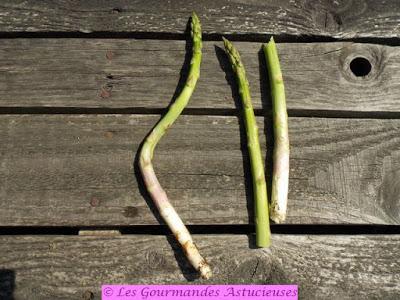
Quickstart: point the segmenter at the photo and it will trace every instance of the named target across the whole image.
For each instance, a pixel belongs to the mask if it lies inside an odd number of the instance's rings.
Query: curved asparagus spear
[[[236,80],[239,88],[239,92],[242,102],[246,130],[248,150],[250,155],[251,171],[252,175],[255,213],[256,241],[256,245],[259,247],[268,247],[270,244],[270,232],[268,210],[267,190],[266,185],[264,170],[258,136],[258,129],[252,105],[248,80],[247,80],[244,67],[241,61],[239,53],[227,39],[223,38],[225,49],[229,57],[232,67],[232,68],[236,75]]]
[[[286,217],[288,191],[289,171],[289,147],[288,124],[288,119],[286,106],[284,85],[279,60],[275,43],[272,37],[268,43],[263,45],[264,52],[268,68],[272,96],[274,137],[273,166],[271,200],[270,213],[271,219],[276,223],[280,223],[284,221]]]
[[[200,75],[201,53],[202,44],[201,29],[200,21],[194,12],[191,18],[191,36],[193,41],[192,56],[188,77],[181,93],[170,107],[167,113],[158,123],[147,137],[142,147],[139,162],[140,169],[147,189],[150,195],[163,218],[182,247],[188,259],[195,269],[199,271],[202,277],[207,279],[212,275],[211,270],[208,264],[200,254],[192,239],[191,235],[175,210],[169,201],[156,176],[151,162],[153,155],[154,148],[166,131],[175,121],[179,116],[187,104],[194,90],[197,81]]]

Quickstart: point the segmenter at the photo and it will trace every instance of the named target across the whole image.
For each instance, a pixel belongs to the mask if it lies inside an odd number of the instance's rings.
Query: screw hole
[[[358,77],[363,77],[367,76],[370,72],[372,68],[372,66],[368,59],[361,57],[355,57],[350,63],[350,69],[355,76]]]

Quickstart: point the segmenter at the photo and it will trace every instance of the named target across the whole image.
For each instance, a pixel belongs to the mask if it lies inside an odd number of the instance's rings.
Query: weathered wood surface
[[[280,41],[328,41],[340,39],[366,38],[361,40],[399,45],[400,6],[396,0],[378,1],[369,0],[253,1],[79,1],[5,1],[0,2],[0,36],[4,38],[0,44],[0,117],[0,226],[103,226],[159,224],[133,164],[140,143],[158,119],[158,115],[82,115],[91,108],[91,112],[108,113],[127,108],[132,112],[155,112],[166,107],[173,97],[186,56],[184,34],[190,12],[194,9],[201,18],[206,40],[217,40],[225,33],[234,40],[265,41],[271,33]],[[312,118],[290,118],[291,154],[289,209],[288,224],[400,224],[400,120]],[[186,112],[232,115],[228,116],[182,116],[156,150],[155,161],[156,172],[177,210],[187,224],[248,224],[252,222],[252,204],[245,142],[235,113],[237,97],[231,87],[233,76],[219,42],[205,42],[201,79]],[[203,283],[184,259],[172,237],[148,235],[115,235],[117,231],[103,231],[96,237],[89,231],[80,231],[81,236],[0,236],[0,299],[100,299],[100,283],[191,283]],[[274,234],[272,251],[251,249],[253,239],[239,235],[194,235],[195,240],[214,268],[215,277],[208,283],[294,283],[300,285],[300,299],[400,299],[399,235],[311,236]],[[359,112],[399,112],[400,48],[380,45],[344,43],[281,44],[279,48],[290,113],[308,116],[344,111],[354,117]],[[234,42],[241,52],[248,73],[256,109],[270,110],[270,101],[264,62],[259,54],[261,43]],[[350,73],[349,62],[357,56],[366,57],[372,64],[371,74],[364,78],[357,78]],[[258,117],[264,154],[271,151],[270,122]],[[4,115],[4,112],[23,113],[44,112],[46,107],[55,108],[46,112],[77,112],[81,115]],[[142,38],[170,38],[182,40],[146,40]],[[86,32],[91,39],[68,39],[64,37],[85,37]],[[21,39],[16,37],[48,37],[44,39]],[[267,170],[272,162],[267,154]]]
[[[133,164],[138,147],[160,116],[149,115],[2,115],[0,119],[0,219],[1,225],[123,225],[158,224],[146,201],[146,195],[138,186],[139,175],[135,174]],[[322,223],[326,224],[339,223],[399,224],[400,218],[399,166],[400,157],[399,120],[356,119],[290,118],[291,157],[288,223]],[[244,164],[248,179],[248,159],[244,135],[240,130],[238,118],[233,116],[181,116],[156,149],[154,163],[162,185],[166,190],[177,210],[187,224],[247,224],[252,218],[251,182],[245,179]],[[269,123],[264,124],[264,118],[258,117],[262,151],[271,150],[271,132]],[[266,147],[265,135],[269,137]],[[267,166],[272,163],[268,157]]]
[[[5,39],[0,44],[0,107],[41,107],[45,106],[60,107],[133,108],[165,108],[170,102],[177,87],[181,69],[185,59],[185,41],[125,40],[44,39]],[[400,111],[398,96],[400,92],[400,48],[366,44],[338,43],[314,43],[312,44],[278,44],[286,88],[288,109],[367,111]],[[234,83],[234,78],[225,53],[215,46],[222,47],[221,42],[205,42],[201,77],[188,108],[210,108],[231,109],[235,108],[235,102],[232,98],[232,88],[228,85]],[[255,108],[270,108],[269,89],[264,58],[259,55],[261,43],[236,43],[245,64],[250,83]],[[354,77],[349,68],[350,61],[357,56],[369,58],[373,69],[367,77]]]
[[[195,235],[198,246],[213,267],[214,277],[207,282],[196,278],[197,274],[184,259],[173,239],[162,236],[128,236],[111,237],[39,236],[1,236],[0,242],[0,295],[3,299],[12,293],[16,299],[79,299],[84,295],[93,295],[95,299],[100,299],[100,287],[101,283],[116,284],[135,284],[200,283],[207,284],[246,283],[281,284],[286,283],[299,284],[299,299],[398,299],[400,295],[400,263],[396,256],[400,249],[400,239],[399,235],[363,236],[327,236],[273,235],[271,251],[249,248],[249,237],[242,235]]]
[[[94,32],[122,32],[183,33],[190,15],[192,11],[196,11],[201,19],[205,33],[232,34],[281,34],[297,36],[324,36],[338,38],[367,37],[399,37],[400,7],[397,0],[376,1],[372,0],[360,0],[356,1],[344,0],[335,1],[325,0],[299,1],[259,0],[245,1],[241,0],[231,1],[227,0],[219,1],[208,0],[204,1],[156,1],[152,0],[140,1],[102,1],[98,0],[82,1],[67,0],[49,1],[38,1],[6,0],[1,2],[0,31],[5,32],[79,32],[87,33]]]

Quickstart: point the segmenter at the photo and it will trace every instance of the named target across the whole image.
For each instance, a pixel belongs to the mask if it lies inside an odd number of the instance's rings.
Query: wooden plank
[[[145,115],[1,115],[0,122],[0,225],[131,225],[158,224],[146,201],[150,202],[138,181],[141,177],[132,167],[139,144],[160,117]],[[399,120],[290,118],[291,157],[288,223],[318,224],[349,223],[399,224],[400,218],[399,186],[400,178],[399,165],[400,157]],[[154,164],[161,183],[166,190],[177,210],[187,224],[248,224],[252,219],[252,207],[251,184],[249,180],[248,159],[244,135],[240,131],[237,117],[209,116],[181,116],[156,150]],[[271,147],[271,138],[266,147],[265,135],[271,137],[270,122],[258,117],[263,154]],[[271,159],[267,158],[267,165],[271,166]]]
[[[185,43],[181,41],[123,40],[49,39],[5,39],[0,45],[0,107],[48,107],[145,108],[164,108],[169,104],[178,84],[180,73],[185,57]],[[337,43],[323,43],[303,44],[278,44],[286,87],[288,109],[367,111],[382,111],[391,112],[400,110],[398,98],[400,91],[400,48],[367,44]],[[210,108],[235,109],[235,103],[230,85],[236,86],[230,66],[220,42],[205,42],[201,78],[188,107],[193,108]],[[242,43],[235,43],[241,53],[250,82],[255,108],[270,108],[269,88],[264,60],[259,54],[261,43]],[[351,71],[349,65],[353,58],[362,56],[370,60],[373,68],[367,77],[355,77]]]
[[[185,30],[188,19],[192,11],[196,11],[202,21],[204,32],[210,34],[214,33],[223,34],[278,34],[300,36],[311,35],[341,38],[364,37],[398,37],[399,30],[400,8],[396,0],[376,1],[372,0],[352,1],[341,1],[319,0],[306,1],[276,0],[231,1],[227,0],[219,1],[208,0],[204,1],[171,1],[167,3],[152,0],[142,1],[108,1],[94,0],[78,2],[72,0],[40,1],[5,0],[1,2],[0,31],[11,32],[119,32],[181,33]]]
[[[100,299],[100,287],[102,283],[115,284],[170,284],[174,283],[211,284],[258,283],[267,284],[290,283],[299,285],[299,299],[398,299],[400,295],[400,265],[397,255],[400,250],[400,235],[332,236],[273,235],[272,250],[249,249],[249,237],[241,235],[198,235],[194,236],[200,249],[213,267],[214,277],[208,281],[197,279],[196,273],[186,262],[172,237],[142,235],[136,236],[128,236],[114,237],[34,236],[0,236],[0,261],[1,269],[0,286],[10,286],[14,288],[0,289],[0,296],[13,294],[16,299],[78,299],[87,294],[91,295],[96,299]]]

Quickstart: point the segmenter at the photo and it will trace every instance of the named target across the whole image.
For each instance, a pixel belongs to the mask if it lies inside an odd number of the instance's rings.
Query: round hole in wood
[[[371,72],[372,66],[369,60],[363,57],[355,57],[350,63],[350,69],[353,74],[357,77],[364,77],[368,75]]]

